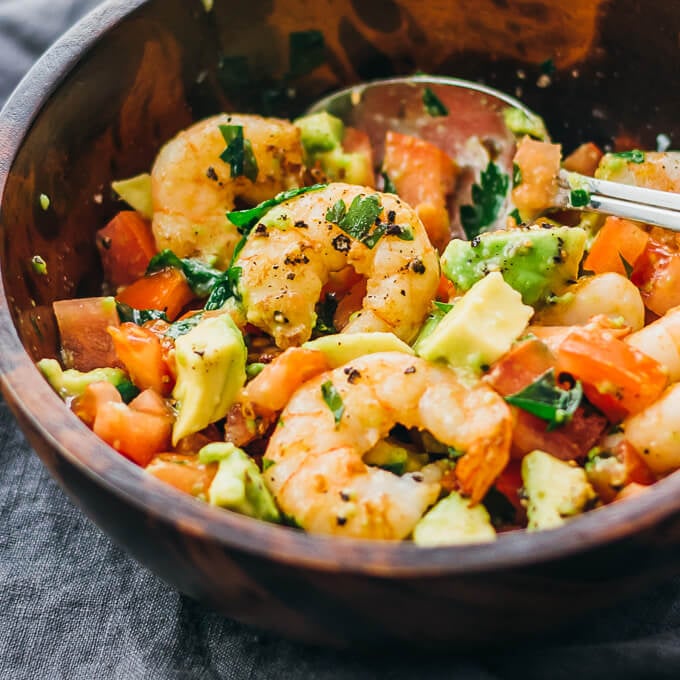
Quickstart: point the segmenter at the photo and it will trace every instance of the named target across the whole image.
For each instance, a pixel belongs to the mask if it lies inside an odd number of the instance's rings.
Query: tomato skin
[[[657,315],[662,316],[670,309],[680,304],[680,253],[675,242],[667,240],[663,242],[654,238],[650,238],[643,252],[636,262],[631,278],[632,282],[639,288],[645,306]]]
[[[173,486],[179,490],[194,496],[207,496],[208,490],[217,471],[218,463],[201,464],[196,455],[185,455],[173,453],[161,453],[152,459],[146,467],[147,471],[163,481]]]
[[[608,217],[598,233],[584,262],[584,268],[597,274],[608,272],[615,272],[624,276],[628,276],[624,266],[623,259],[633,267],[645,250],[650,237],[639,225],[629,220],[615,217]]]
[[[518,513],[524,513],[524,508],[521,502],[519,493],[523,486],[523,481],[521,475],[521,462],[517,460],[511,460],[499,476],[494,485],[496,489],[508,499]]]
[[[165,360],[165,353],[162,345],[157,335],[147,328],[139,326],[133,323],[127,322],[117,328],[111,327],[109,333],[113,341],[117,356],[125,367],[133,383],[142,390],[149,388],[166,397],[172,390],[174,383],[172,373]]]
[[[147,276],[143,276],[117,294],[117,300],[136,309],[152,309],[164,311],[169,321],[174,321],[186,305],[194,299],[194,295],[183,274],[177,268],[169,267]]]
[[[102,367],[119,367],[120,363],[117,358],[112,341],[107,331],[109,327],[118,326],[120,322],[116,308],[111,298],[101,297],[58,300],[52,303],[59,330],[60,340],[65,367],[85,372]]]
[[[323,353],[317,350],[294,347],[290,347],[278,356],[269,364],[246,386],[244,393],[247,400],[252,404],[267,411],[277,411],[283,408],[290,398],[295,390],[306,381],[330,368],[327,358]]]
[[[121,211],[102,229],[97,232],[96,242],[102,261],[106,281],[115,287],[129,284],[144,274],[151,258],[156,252],[155,242],[151,229],[150,223],[135,211]]]
[[[591,142],[587,142],[578,147],[568,156],[563,160],[563,167],[570,172],[577,172],[584,175],[593,176],[603,156],[603,152],[598,146]]]
[[[582,382],[585,395],[591,403],[606,415],[611,422],[618,422],[628,415],[635,414],[658,399],[668,380],[667,372],[657,361],[616,337],[613,333],[585,328],[577,328],[567,335],[557,350],[557,373],[566,372]]]
[[[584,458],[590,448],[595,445],[607,425],[606,418],[583,407],[578,408],[569,422],[551,431],[547,422],[515,406],[511,406],[514,421],[511,456],[515,459],[520,459],[529,452],[539,449],[563,460]],[[538,339],[529,339],[516,345],[494,365],[485,378],[501,395],[506,396],[521,391],[548,370],[556,366],[556,358],[544,342]]]
[[[446,206],[447,195],[453,191],[458,173],[458,167],[447,154],[434,144],[412,136],[389,131],[385,135],[385,151],[383,163],[383,170],[394,184],[400,197],[415,208],[426,229],[431,242],[442,251],[450,239],[450,220]]]

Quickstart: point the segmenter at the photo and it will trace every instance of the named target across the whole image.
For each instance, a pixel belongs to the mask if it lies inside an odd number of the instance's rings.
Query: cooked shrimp
[[[425,318],[439,282],[439,263],[436,251],[415,211],[393,194],[381,194],[365,187],[335,183],[325,188],[298,196],[269,211],[251,233],[237,261],[242,270],[239,285],[248,321],[273,336],[277,346],[284,348],[300,344],[309,338],[316,319],[315,309],[321,290],[331,273],[340,271],[350,263],[359,274],[366,276],[366,291],[361,310],[352,316],[342,332],[391,331],[406,342],[413,340]],[[381,206],[379,218],[388,228],[372,249],[327,219],[328,211],[342,201],[348,210],[355,197],[377,195]]]
[[[670,382],[680,381],[680,306],[667,311],[664,316],[627,337],[626,341],[641,351],[655,359],[668,369]]]
[[[256,204],[286,189],[300,186],[303,163],[299,128],[287,121],[250,115],[221,114],[196,123],[181,132],[160,150],[152,170],[153,232],[159,249],[170,248],[180,257],[197,257],[219,267],[227,266],[240,235],[224,214],[234,208],[236,198],[248,204]],[[257,177],[254,182],[244,176],[232,177],[229,165],[220,158],[226,147],[219,125],[242,125],[244,138],[249,141],[258,167]]]
[[[625,439],[634,447],[648,467],[656,474],[666,474],[680,468],[680,384],[676,383],[666,389],[660,398],[642,411],[624,421],[623,426]]]
[[[625,154],[606,154],[601,161],[596,173],[596,177],[638,186],[672,192],[680,192],[680,152],[639,152],[631,152],[639,156],[634,158],[626,158]]]
[[[512,420],[509,408],[502,398],[482,383],[469,388],[462,384],[452,370],[403,353],[383,352],[364,356],[312,379],[295,392],[282,414],[265,454],[266,467],[265,478],[281,509],[308,531],[378,539],[401,539],[409,535],[424,512],[438,497],[440,484],[416,472],[400,476],[366,464],[361,457],[384,438],[397,423],[427,431],[444,444],[465,452],[456,469],[460,488],[475,502],[479,501],[509,460]]]

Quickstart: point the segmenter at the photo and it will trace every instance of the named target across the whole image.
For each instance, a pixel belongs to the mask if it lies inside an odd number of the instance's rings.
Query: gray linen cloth
[[[563,645],[540,645],[477,658],[448,655],[404,658],[399,650],[373,657],[305,647],[248,628],[221,616],[178,593],[129,557],[74,507],[51,478],[23,438],[5,404],[0,401],[0,680],[107,679],[134,680],[182,678],[246,680],[267,679],[348,679],[463,678],[486,680],[505,678],[568,679],[680,678],[680,579],[664,584],[645,596],[589,618],[565,634]],[[94,0],[0,0],[0,102],[4,102],[17,82],[55,38],[98,2]]]

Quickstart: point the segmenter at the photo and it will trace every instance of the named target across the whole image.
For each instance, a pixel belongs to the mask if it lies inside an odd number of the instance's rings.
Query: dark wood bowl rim
[[[538,533],[514,532],[500,536],[496,542],[487,544],[423,549],[412,544],[368,541],[311,535],[285,527],[273,525],[209,506],[148,475],[107,446],[73,415],[44,380],[19,339],[9,309],[4,283],[0,280],[0,384],[9,403],[20,412],[54,451],[98,484],[146,512],[152,522],[175,524],[180,531],[263,557],[308,568],[389,577],[417,577],[493,571],[554,560],[622,539],[652,526],[680,510],[680,475],[675,474],[657,483],[651,491],[628,500],[601,508],[576,518],[562,528]],[[35,117],[65,76],[104,34],[150,0],[110,0],[92,11],[52,46],[22,80],[0,114],[0,128],[21,130],[6,142],[0,162],[0,201],[13,161]],[[93,469],[87,459],[103,460],[107,468],[102,472]],[[30,403],[40,403],[39,413]],[[72,446],[75,435],[80,446]]]

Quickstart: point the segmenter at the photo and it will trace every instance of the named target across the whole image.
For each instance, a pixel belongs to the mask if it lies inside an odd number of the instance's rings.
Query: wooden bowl
[[[384,0],[376,1],[218,0],[210,13],[199,0],[118,0],[101,5],[51,48],[19,86],[0,117],[1,262],[0,337],[3,392],[26,435],[53,476],[92,519],[139,560],[176,587],[236,619],[301,640],[334,645],[377,645],[398,641],[410,646],[487,645],[549,630],[677,572],[680,559],[680,475],[671,476],[640,497],[596,510],[552,532],[503,534],[495,544],[433,549],[314,536],[212,508],[157,481],[96,438],[60,401],[33,365],[37,358],[56,355],[57,343],[51,301],[96,293],[102,277],[92,235],[116,211],[108,182],[148,169],[160,145],[191,120],[219,110],[260,110],[272,104],[276,113],[295,113],[324,92],[366,78],[422,70],[481,80],[519,96],[545,116],[555,138],[571,148],[580,140],[654,147],[658,132],[680,140],[677,95],[680,79],[677,68],[680,5],[659,0],[581,0],[545,2],[478,0],[474,4],[448,1]],[[320,30],[325,36],[325,63],[306,76],[299,62],[287,65],[290,32]],[[30,264],[35,253],[47,260],[47,276],[36,275]],[[308,34],[307,58],[314,58],[314,34]],[[50,196],[50,208],[42,210],[39,194]]]

